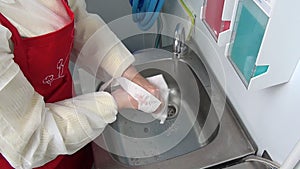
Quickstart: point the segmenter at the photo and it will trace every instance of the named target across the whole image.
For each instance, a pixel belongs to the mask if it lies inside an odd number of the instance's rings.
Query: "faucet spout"
[[[186,50],[185,41],[185,31],[183,25],[180,23],[179,22],[176,26],[174,34],[174,38],[173,49],[174,55],[176,58],[180,58],[182,54],[184,54]]]

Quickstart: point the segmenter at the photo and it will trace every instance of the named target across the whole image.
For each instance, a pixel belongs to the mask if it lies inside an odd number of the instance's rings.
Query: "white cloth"
[[[116,102],[110,94],[103,92],[91,93],[54,103],[45,103],[42,96],[38,94],[27,80],[18,66],[13,60],[13,46],[10,40],[11,36],[11,32],[6,28],[0,24],[0,139],[0,152],[9,162],[13,167],[18,169],[25,168],[31,168],[40,166],[50,161],[60,154],[72,154],[84,146],[91,141],[101,133],[107,124],[112,122],[116,119],[117,107]],[[131,54],[108,28],[99,16],[87,13],[86,8],[85,0],[69,0],[69,4],[75,15],[75,34],[74,47],[72,53],[73,60],[77,60],[81,65],[87,65],[86,69],[95,75],[98,69],[103,69],[110,75],[114,77],[119,77],[123,72],[134,60]],[[70,20],[60,0],[0,0],[0,11],[18,30],[23,37],[31,37],[45,34],[56,30],[64,26]],[[109,37],[112,39],[109,43],[105,39]],[[93,52],[81,52],[89,50]],[[98,45],[89,45],[95,43]],[[105,50],[104,54],[101,50]]]
[[[158,88],[160,92],[162,103],[161,107],[155,112],[151,115],[156,119],[160,120],[160,124],[164,124],[165,121],[167,117],[168,105],[169,98],[168,100],[169,94],[169,89],[165,80],[162,74],[160,74],[155,76],[149,77],[147,79],[148,81],[158,87]]]
[[[138,102],[138,110],[140,110],[147,113],[152,113],[160,106],[161,102],[161,101],[143,88],[127,79],[123,77],[119,77],[121,78],[117,78],[116,80],[121,87]]]
[[[154,85],[159,88],[160,93],[161,97],[160,100],[144,89],[138,85],[127,79],[123,77],[117,78],[116,80],[119,85],[128,93],[138,102],[138,110],[140,110],[147,113],[151,113],[152,116],[156,119],[160,120],[160,123],[163,124],[167,117],[167,111],[169,91],[168,87],[162,75],[160,74],[161,75],[157,75],[150,77],[148,77],[147,80]]]

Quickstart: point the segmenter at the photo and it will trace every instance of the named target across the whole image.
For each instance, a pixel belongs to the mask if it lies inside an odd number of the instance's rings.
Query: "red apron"
[[[51,103],[72,97],[73,86],[72,85],[72,78],[68,66],[70,53],[73,46],[74,28],[74,15],[64,0],[62,0],[66,10],[71,18],[71,22],[62,28],[54,32],[39,36],[30,38],[22,38],[15,27],[0,13],[0,20],[1,24],[9,29],[12,33],[12,41],[14,44],[14,60],[20,67],[24,74],[36,91],[44,97],[45,102]],[[93,162],[91,147],[89,145],[72,155],[61,155],[52,161],[37,169],[90,169]],[[13,169],[1,154],[0,153],[0,168],[3,169]]]

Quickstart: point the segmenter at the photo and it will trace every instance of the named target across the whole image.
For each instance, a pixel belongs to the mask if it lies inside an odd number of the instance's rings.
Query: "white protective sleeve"
[[[0,131],[0,152],[9,162],[15,168],[31,168],[40,166],[50,161],[60,154],[72,154],[84,146],[91,141],[101,133],[107,124],[112,122],[116,119],[117,107],[114,99],[110,94],[103,92],[91,93],[54,103],[45,104],[42,96],[35,92],[33,88],[24,76],[18,66],[13,60],[13,55],[9,43],[11,36],[11,32],[0,24]],[[82,65],[89,64],[87,67],[91,72],[96,72],[99,64],[113,77],[120,76],[123,72],[133,61],[133,57],[114,35],[109,29],[105,28],[104,22],[97,16],[89,14],[85,11],[85,4],[84,0],[70,0],[69,3],[75,13],[76,19],[76,29],[74,49],[74,54],[81,54],[90,58],[86,59],[78,58]],[[105,38],[110,34],[112,37],[112,45],[103,48],[107,55],[103,56],[101,52],[101,44],[106,44]],[[26,30],[25,33],[37,35],[41,32],[34,33],[30,28],[26,29],[19,25],[17,25],[18,30]],[[51,7],[50,1],[39,1],[48,4],[43,7]],[[81,52],[82,49],[87,51],[93,49],[93,53],[89,54],[85,52]],[[87,44],[92,44],[96,41],[99,46],[90,46]],[[10,12],[13,14],[18,14],[19,10]],[[48,27],[42,30],[52,30]],[[0,0],[4,3],[9,0]],[[18,0],[10,0],[16,3]],[[59,25],[56,27],[51,29],[58,29]],[[19,22],[14,20],[13,24]],[[26,6],[30,9],[30,4]],[[53,4],[53,8],[57,9]]]
[[[10,33],[7,29],[0,25],[0,125],[0,149],[1,153],[9,162],[15,168],[30,168],[40,166],[53,159],[60,154],[72,154],[84,146],[91,141],[101,133],[107,124],[115,120],[117,112],[117,107],[114,99],[110,94],[103,92],[92,93],[79,96],[58,102],[45,104],[42,96],[35,92],[33,88],[24,76],[17,65],[13,60],[13,55],[10,50],[8,43],[10,37]]]

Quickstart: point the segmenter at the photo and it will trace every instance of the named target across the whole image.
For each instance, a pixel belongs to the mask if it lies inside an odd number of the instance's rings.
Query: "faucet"
[[[185,40],[185,31],[183,25],[180,23],[179,22],[176,26],[174,34],[173,51],[174,55],[174,59],[178,59],[182,57],[181,56],[183,53],[184,55],[186,51]]]

